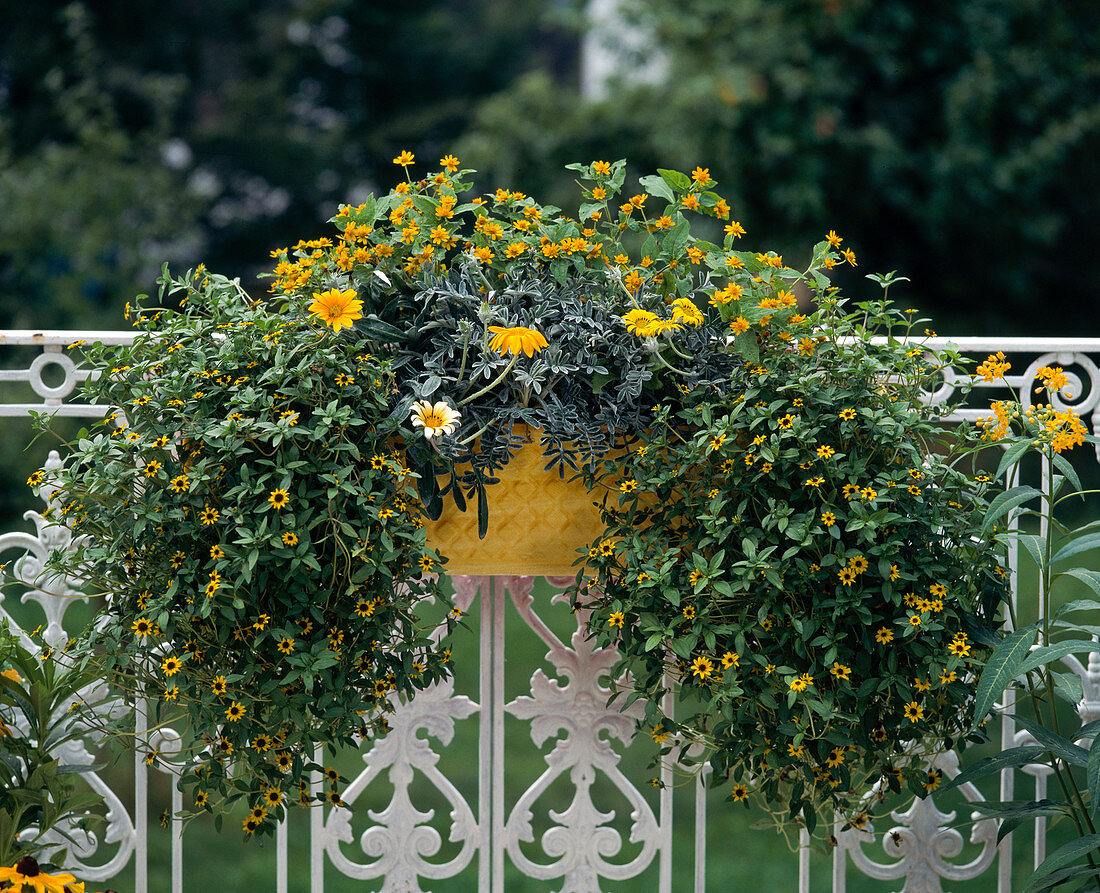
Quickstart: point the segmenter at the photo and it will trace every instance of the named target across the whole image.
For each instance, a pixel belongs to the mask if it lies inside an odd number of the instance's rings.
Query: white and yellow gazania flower
[[[443,401],[436,402],[433,406],[427,399],[413,403],[411,418],[413,426],[423,426],[425,438],[431,439],[434,435],[452,435],[461,418],[461,414]]]

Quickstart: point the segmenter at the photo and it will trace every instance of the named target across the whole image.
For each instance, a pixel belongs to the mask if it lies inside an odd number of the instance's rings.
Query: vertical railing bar
[[[324,883],[324,843],[323,839],[324,821],[324,806],[319,800],[322,789],[322,775],[318,770],[310,774],[310,791],[311,795],[310,820],[311,845],[310,850],[310,893],[323,893]],[[314,762],[321,767],[324,762],[324,752],[323,745],[317,744],[314,750]]]
[[[1013,834],[1009,833],[1000,843],[998,849],[998,868],[997,887],[998,893],[1012,893],[1012,870]],[[1018,608],[1019,566],[1019,547],[1017,538],[1013,537],[1007,555],[1010,601],[1014,613]],[[1001,713],[1001,751],[1013,748],[1015,741],[1015,725],[1013,717],[1015,711],[1014,698],[1003,706]],[[1010,768],[1000,772],[999,794],[1001,802],[1009,802],[1014,796],[1014,771]],[[1006,490],[1019,485],[1020,468],[1018,463],[1012,466],[1006,478]],[[1019,531],[1019,522],[1017,513],[1009,513],[1009,532]],[[1005,617],[1004,622],[1005,631],[1011,631],[1012,626],[1011,617]]]
[[[1038,868],[1046,858],[1046,824],[1045,817],[1040,816],[1036,818],[1034,849],[1034,867]],[[1047,792],[1047,779],[1045,775],[1040,775],[1035,778],[1036,801],[1040,801],[1046,798]]]
[[[288,813],[276,828],[276,893],[288,893]]]
[[[661,762],[659,778],[661,782],[659,800],[659,811],[661,835],[659,849],[659,893],[672,893],[672,830],[673,816],[672,807],[673,785],[673,771],[671,760],[667,758]],[[662,713],[671,721],[673,717],[675,703],[672,693],[672,679],[666,676],[665,683],[666,693],[663,698]]]
[[[798,893],[810,893],[810,834],[804,826],[800,831],[799,838],[798,869]]]
[[[147,745],[145,738],[147,727],[147,703],[139,690],[135,703],[135,741],[137,745],[134,755],[135,765],[135,805],[134,822],[136,838],[135,843],[135,893],[148,893],[148,866],[147,862],[148,840],[148,766],[145,761]]]
[[[847,847],[841,843],[834,847],[832,857],[832,893],[846,893]],[[833,835],[837,840],[841,840],[841,821],[834,821]]]
[[[490,583],[492,598],[493,626],[492,709],[493,740],[492,749],[493,789],[492,828],[491,845],[493,862],[492,867],[493,893],[504,893],[504,842],[503,838],[504,804],[504,665],[505,655],[504,628],[506,602],[505,587],[501,578],[492,577]]]
[[[478,891],[488,891],[492,890],[492,852],[489,844],[490,838],[492,775],[492,677],[493,671],[492,648],[492,601],[489,578],[482,578],[478,591],[480,605],[479,674],[479,750],[478,813],[480,848],[478,859]]]
[[[704,765],[696,776],[695,789],[695,844],[694,889],[695,893],[705,893],[706,829],[706,792],[705,777],[708,766]]]
[[[178,817],[183,811],[183,795],[177,784],[178,777],[174,772],[172,776],[173,783],[171,797],[171,832],[172,836],[171,847],[171,883],[172,893],[183,893],[183,821]]]

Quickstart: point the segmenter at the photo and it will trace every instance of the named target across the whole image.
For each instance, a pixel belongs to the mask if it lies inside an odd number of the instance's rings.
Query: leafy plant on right
[[[983,724],[997,705],[1016,707],[1011,719],[1029,733],[1034,742],[998,753],[965,769],[947,787],[1026,765],[1048,766],[1052,773],[1051,795],[1043,800],[1019,800],[990,804],[983,811],[1001,819],[998,841],[1022,823],[1042,817],[1073,823],[1075,838],[1048,855],[1026,884],[1024,893],[1035,893],[1064,886],[1077,890],[1100,890],[1100,836],[1096,812],[1100,801],[1100,747],[1091,746],[1100,732],[1100,719],[1079,726],[1066,715],[1084,699],[1080,677],[1061,663],[1066,657],[1100,651],[1100,644],[1093,640],[1098,628],[1079,619],[1100,611],[1100,572],[1081,566],[1084,554],[1100,546],[1100,519],[1073,528],[1064,521],[1066,508],[1097,490],[1086,490],[1065,453],[1086,443],[1099,444],[1072,409],[1057,407],[1058,397],[1071,398],[1064,368],[1045,366],[1036,371],[1037,393],[1045,395],[1048,402],[1027,406],[1014,399],[992,402],[993,415],[979,421],[980,439],[1003,450],[995,476],[1010,475],[1017,463],[1038,456],[1043,470],[1040,488],[1024,485],[1008,488],[990,503],[982,532],[992,531],[1006,549],[1016,543],[1036,566],[1039,620],[1020,628],[1013,603],[1007,604],[1012,631],[997,646],[983,668],[977,687],[974,709],[975,726]],[[990,355],[977,371],[988,382],[1003,381],[1010,366],[1002,353]],[[1089,588],[1094,597],[1068,601],[1058,606],[1060,591],[1072,580]]]

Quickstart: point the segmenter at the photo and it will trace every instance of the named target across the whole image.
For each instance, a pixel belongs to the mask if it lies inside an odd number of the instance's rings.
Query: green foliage
[[[72,554],[55,553],[53,566],[87,582],[92,591],[109,595],[107,608],[77,642],[85,666],[105,679],[130,702],[149,697],[152,724],[185,716],[190,732],[183,755],[183,784],[195,789],[195,807],[220,810],[243,798],[255,809],[244,830],[270,832],[285,810],[286,793],[307,804],[313,799],[303,786],[314,765],[314,744],[346,745],[383,733],[394,695],[406,696],[447,674],[448,652],[437,647],[418,611],[424,600],[443,596],[432,576],[439,558],[426,544],[412,478],[394,449],[400,426],[390,416],[393,375],[352,333],[334,334],[302,314],[280,314],[248,299],[237,282],[199,272],[163,280],[162,298],[183,303],[184,310],[136,309],[139,334],[130,348],[87,347],[88,358],[102,373],[86,384],[86,398],[112,410],[93,430],[81,432],[62,470],[36,481],[51,501],[51,514],[69,524],[81,544]],[[340,803],[336,776],[322,800]]]
[[[79,773],[89,770],[89,766],[62,764],[56,753],[66,744],[86,735],[89,730],[74,721],[74,706],[96,706],[84,700],[98,681],[95,675],[76,667],[73,658],[43,646],[38,653],[27,648],[4,622],[0,627],[0,866],[9,866],[28,856],[62,863],[64,848],[59,849],[57,837],[69,838],[59,825],[75,821],[86,825],[98,818],[89,811],[103,803],[98,793],[76,790]]]
[[[1037,764],[1050,767],[1057,787],[1052,799],[1036,803],[989,804],[986,812],[1003,820],[999,833],[1002,837],[1022,822],[1038,816],[1059,815],[1071,823],[1077,837],[1049,855],[1030,878],[1025,891],[1050,890],[1073,882],[1078,890],[1095,889],[1100,880],[1095,817],[1100,799],[1100,748],[1096,744],[1100,723],[1094,722],[1068,733],[1059,714],[1059,700],[1075,707],[1084,698],[1078,675],[1059,671],[1065,658],[1099,652],[1100,646],[1091,638],[1097,627],[1068,619],[1081,612],[1095,612],[1100,603],[1089,598],[1064,603],[1055,613],[1050,608],[1067,583],[1083,584],[1100,596],[1100,574],[1072,564],[1098,545],[1095,521],[1073,529],[1059,519],[1070,503],[1084,497],[1077,474],[1063,453],[1086,443],[1099,444],[1071,409],[1059,410],[1053,406],[1069,381],[1061,367],[1041,367],[1034,374],[1049,401],[1024,408],[1015,397],[992,403],[993,415],[979,422],[980,437],[1005,454],[998,468],[998,478],[1015,462],[1031,455],[1038,456],[1046,473],[1042,489],[1024,486],[1007,489],[989,505],[983,529],[993,530],[1006,547],[1014,542],[1028,552],[1038,571],[1039,621],[1011,633],[998,644],[980,674],[974,706],[974,723],[982,722],[995,703],[1014,705],[1012,720],[1030,735],[1036,745],[1014,748],[965,768],[948,786],[952,787],[985,775]],[[1000,353],[989,357],[978,369],[987,382],[1003,382],[1010,365]],[[1040,534],[1026,533],[1020,519],[1041,518]]]
[[[1007,584],[992,539],[979,537],[987,506],[988,475],[969,476],[957,466],[966,442],[935,424],[939,413],[922,402],[922,390],[939,365],[958,358],[922,350],[909,340],[911,316],[877,303],[846,309],[842,300],[818,286],[819,309],[805,318],[813,337],[794,344],[783,310],[758,336],[760,360],[739,365],[726,385],[688,389],[676,406],[655,407],[652,424],[639,433],[640,446],[606,463],[591,485],[606,487],[604,539],[590,548],[586,565],[596,576],[579,587],[580,602],[595,607],[588,627],[600,643],[617,646],[622,656],[612,675],[629,672],[631,697],[646,697],[646,725],[668,759],[683,759],[693,743],[705,746],[690,762],[710,761],[715,785],[733,784],[731,799],[759,801],[781,825],[792,820],[828,838],[835,810],[860,827],[875,807],[864,796],[873,784],[923,795],[941,780],[927,765],[935,754],[971,739],[969,715],[975,696],[970,676],[981,664]],[[667,692],[679,689],[676,721],[661,706]]]

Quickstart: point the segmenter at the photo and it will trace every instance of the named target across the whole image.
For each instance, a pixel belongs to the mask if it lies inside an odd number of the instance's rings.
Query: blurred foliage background
[[[748,243],[795,256],[833,227],[859,255],[862,273],[895,269],[913,279],[907,299],[932,315],[942,333],[1059,334],[1090,329],[1100,314],[1086,276],[1100,236],[1100,4],[1086,0],[737,0],[620,0],[518,0],[412,0],[398,5],[350,0],[200,0],[139,6],[115,0],[0,2],[0,327],[120,327],[119,307],[133,294],[150,290],[161,265],[205,263],[256,288],[271,249],[322,233],[338,203],[391,187],[398,174],[390,159],[407,147],[428,170],[447,151],[482,173],[485,190],[504,184],[569,208],[576,200],[566,162],[626,157],[637,176],[658,167],[708,167],[749,233]]]

